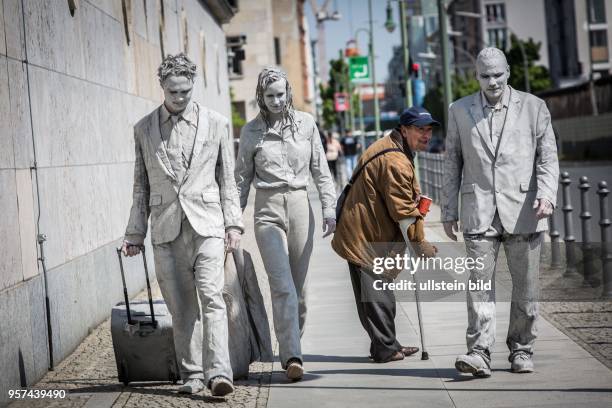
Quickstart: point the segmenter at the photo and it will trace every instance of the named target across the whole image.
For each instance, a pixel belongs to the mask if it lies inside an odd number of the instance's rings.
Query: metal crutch
[[[421,356],[421,360],[428,360],[429,356],[425,344],[425,338],[422,320],[421,307],[419,297],[419,292],[418,283],[416,277],[416,271],[413,275],[411,272],[412,279],[415,284],[415,299],[416,303],[419,328],[421,343],[421,349],[422,351]]]

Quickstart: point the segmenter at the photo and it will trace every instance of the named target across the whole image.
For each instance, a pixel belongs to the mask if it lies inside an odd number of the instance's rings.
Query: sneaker
[[[198,393],[204,389],[204,384],[202,380],[197,378],[193,378],[195,379],[190,379],[185,382],[178,390],[179,393],[186,394],[194,394]]]
[[[511,358],[511,371],[514,373],[530,373],[534,371],[534,366],[532,358],[530,354],[523,352],[516,352]]]
[[[286,370],[286,374],[289,379],[293,381],[298,381],[302,379],[304,371],[301,361],[297,358],[293,358],[288,361]]]
[[[470,373],[476,377],[480,377],[485,378],[491,376],[491,371],[489,363],[479,354],[474,352],[470,352],[469,354],[463,355],[458,356],[455,363],[455,366],[458,371],[462,373]]]
[[[214,396],[222,397],[233,392],[234,390],[234,386],[230,380],[223,376],[217,376],[210,380],[210,386],[211,394]]]

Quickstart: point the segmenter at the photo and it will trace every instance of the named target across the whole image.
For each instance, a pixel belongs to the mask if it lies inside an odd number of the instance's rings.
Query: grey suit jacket
[[[559,170],[556,145],[549,112],[543,100],[532,95],[509,88],[511,93],[504,130],[500,140],[497,153],[491,141],[488,125],[483,113],[480,98],[480,92],[461,98],[449,107],[445,168],[442,204],[442,222],[460,220],[464,234],[477,234],[485,232],[490,225],[497,210],[505,230],[513,234],[527,234],[547,229],[547,219],[537,220],[532,206],[536,198],[543,198],[556,205]],[[461,197],[461,213],[459,218],[459,193]]]
[[[219,114],[198,104],[199,110],[197,132],[190,166],[182,180],[178,180],[173,170],[162,139],[159,121],[159,107],[137,123],[134,128],[135,154],[133,201],[125,238],[131,242],[138,244],[143,242],[146,235],[149,215],[151,215],[151,236],[153,245],[173,241],[179,234],[184,213],[194,229],[200,236],[224,237],[226,229],[233,227],[242,230],[243,226],[237,190],[234,178],[234,161],[229,133],[229,121]]]

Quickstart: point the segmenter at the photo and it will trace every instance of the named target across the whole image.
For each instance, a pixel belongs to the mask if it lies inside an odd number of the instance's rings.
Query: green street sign
[[[350,80],[354,82],[367,81],[371,80],[369,65],[369,60],[368,56],[354,56],[349,58],[349,70]]]

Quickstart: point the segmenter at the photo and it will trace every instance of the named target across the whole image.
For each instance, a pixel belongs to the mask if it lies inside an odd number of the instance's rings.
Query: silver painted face
[[[264,98],[264,102],[266,106],[270,113],[277,114],[283,112],[283,111],[287,103],[286,80],[282,79],[272,83],[268,85],[263,94]]]
[[[477,78],[480,84],[480,88],[488,99],[490,103],[496,103],[500,99],[507,84],[510,74],[509,67],[504,59],[500,57],[491,57],[479,61],[477,65]]]
[[[173,113],[177,113],[183,111],[187,106],[191,99],[193,88],[193,81],[184,76],[170,76],[163,81],[162,86],[165,98],[164,104],[169,111]]]

